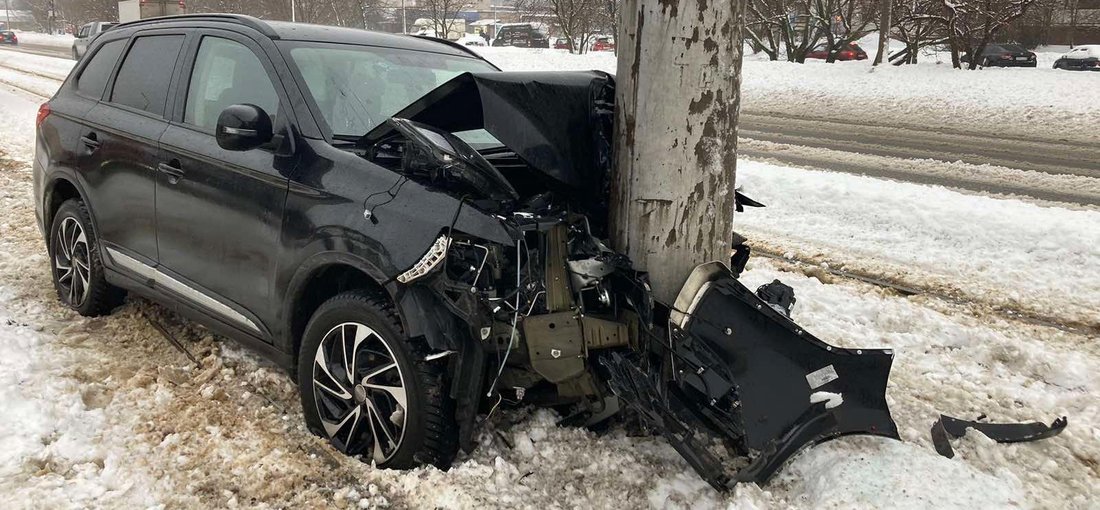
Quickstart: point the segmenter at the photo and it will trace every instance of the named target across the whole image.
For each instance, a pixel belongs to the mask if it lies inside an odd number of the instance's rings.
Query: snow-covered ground
[[[963,72],[930,60],[916,65],[871,67],[870,61],[827,63],[809,60],[806,64],[767,61],[749,56],[742,65],[743,109],[757,113],[773,112],[800,116],[839,119],[883,125],[900,125],[983,133],[997,136],[1034,137],[1096,142],[1100,140],[1100,109],[1096,100],[1082,100],[1082,96],[1100,86],[1100,73],[1077,73],[1050,69],[1050,63],[1034,68],[989,69]],[[473,49],[501,68],[508,70],[580,70],[595,69],[615,73],[615,56],[608,52],[573,55],[564,50],[538,50],[487,47]]]
[[[862,437],[845,438],[814,447],[795,458],[769,486],[740,485],[731,495],[713,493],[662,439],[632,436],[617,428],[604,435],[557,426],[550,411],[517,410],[496,414],[479,437],[479,448],[446,473],[430,467],[407,472],[380,470],[340,455],[303,430],[295,388],[289,378],[266,363],[157,306],[134,298],[108,318],[84,319],[56,305],[41,237],[34,223],[29,166],[37,102],[24,91],[49,86],[59,63],[14,62],[2,51],[0,58],[0,247],[0,507],[337,507],[654,508],[1092,508],[1100,498],[1100,380],[1100,345],[1097,336],[1017,320],[997,308],[1014,307],[1055,319],[1095,320],[1100,302],[1097,211],[1043,207],[1015,200],[963,195],[946,189],[741,161],[738,181],[769,207],[738,215],[736,228],[770,249],[946,291],[957,299],[944,300],[932,293],[906,297],[885,289],[830,275],[816,268],[757,257],[743,278],[750,287],[779,278],[797,289],[794,319],[825,340],[847,347],[887,347],[897,353],[887,397],[904,442]],[[939,412],[970,418],[985,412],[992,420],[1050,420],[1066,414],[1071,425],[1059,437],[1032,443],[999,446],[976,432],[955,442],[956,458],[944,459],[932,450],[927,430]],[[490,48],[490,58],[506,68],[588,68],[604,57]],[[780,93],[796,86],[791,63],[746,63],[746,109],[775,86]],[[814,64],[814,69],[864,91],[863,79],[880,80],[894,72],[839,71],[853,66]],[[1068,127],[1089,116],[1058,101],[1059,114],[1032,121],[1051,129]],[[166,324],[202,363],[196,367],[155,332],[147,318]],[[975,111],[996,110],[997,99],[970,102]],[[869,109],[892,110],[891,100],[875,95]],[[923,79],[941,71],[929,63]],[[825,80],[803,71],[803,80]],[[13,73],[12,65],[37,74]]]

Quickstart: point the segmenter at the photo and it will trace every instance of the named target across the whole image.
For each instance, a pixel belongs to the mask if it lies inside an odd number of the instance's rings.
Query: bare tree
[[[953,67],[962,68],[961,55],[968,55],[968,69],[973,70],[984,63],[981,56],[988,44],[1012,22],[1027,13],[1029,8],[1036,4],[1039,0],[942,0],[944,9],[942,19],[947,29],[946,34],[951,50]]]
[[[448,34],[457,27],[458,13],[463,10],[467,9],[472,5],[472,0],[422,0],[418,2],[418,7],[424,9],[428,18],[433,22],[433,28],[437,33],[436,35],[443,38],[448,38]]]
[[[649,271],[655,298],[670,303],[696,264],[729,258],[734,208],[737,124],[740,95],[743,0],[713,3],[673,0],[623,0],[618,38],[618,48],[615,120],[616,169],[611,192],[611,237],[614,248],[627,254],[638,268]]]
[[[877,11],[878,0],[746,0],[746,35],[755,48],[765,52],[771,60],[778,60],[781,54],[789,61],[804,62],[807,54],[822,42],[829,53],[828,62],[834,61],[837,54],[852,42],[868,33],[873,25]]]
[[[570,41],[570,52],[582,54],[587,51],[589,41],[594,33],[600,9],[602,5],[602,0],[548,0],[549,7],[563,36]]]

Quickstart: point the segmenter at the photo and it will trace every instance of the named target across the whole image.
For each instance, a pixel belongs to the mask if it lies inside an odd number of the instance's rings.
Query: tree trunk
[[[893,0],[881,0],[880,11],[878,49],[873,64],[875,66],[879,65],[885,60],[888,53],[888,45],[890,28],[892,24],[891,16],[892,12]]]
[[[655,298],[670,304],[695,265],[716,260],[728,263],[731,245],[740,77],[742,54],[742,12],[744,0],[710,3],[705,0],[624,0],[621,10],[616,95],[616,170],[611,189],[611,240],[616,249],[626,253],[639,269],[649,271]]]

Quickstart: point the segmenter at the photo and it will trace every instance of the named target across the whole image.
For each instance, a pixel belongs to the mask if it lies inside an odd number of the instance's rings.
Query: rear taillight
[[[1001,55],[1000,58],[1003,59],[1007,60],[1012,58],[1012,54],[1008,53],[1005,53]]]
[[[852,51],[844,50],[839,53],[840,56],[844,58],[850,58],[854,55]]]
[[[40,107],[37,114],[36,119],[36,127],[39,127],[50,114],[51,110],[48,103],[43,103]]]

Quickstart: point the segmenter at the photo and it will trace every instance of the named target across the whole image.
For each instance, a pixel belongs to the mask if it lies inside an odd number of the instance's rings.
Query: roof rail
[[[206,21],[235,23],[252,28],[273,39],[279,39],[278,34],[267,24],[261,20],[251,16],[236,14],[209,13],[190,14],[154,17],[123,23],[113,27],[114,30],[149,24],[166,23],[178,21]]]
[[[441,43],[460,50],[478,58],[484,61],[484,57],[472,50],[468,47],[446,39],[424,35],[410,34],[404,34],[411,37]]]

